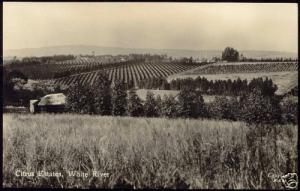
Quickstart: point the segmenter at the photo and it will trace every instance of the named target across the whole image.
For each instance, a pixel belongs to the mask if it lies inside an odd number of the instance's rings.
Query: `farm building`
[[[59,93],[55,94],[49,94],[45,96],[38,100],[30,100],[30,111],[31,113],[48,112],[53,112],[58,113],[63,112],[65,111],[66,97],[63,93]]]

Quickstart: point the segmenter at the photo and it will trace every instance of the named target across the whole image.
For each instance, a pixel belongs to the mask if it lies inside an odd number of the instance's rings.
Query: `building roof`
[[[64,105],[66,102],[66,96],[62,93],[58,93],[56,94],[49,94],[41,98],[40,103],[39,101],[38,106],[56,105]]]
[[[30,100],[30,104],[35,104],[40,100]]]

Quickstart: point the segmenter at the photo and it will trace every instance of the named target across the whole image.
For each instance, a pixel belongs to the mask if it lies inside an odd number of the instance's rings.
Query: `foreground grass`
[[[61,115],[41,114],[37,115],[3,114],[4,127],[3,132],[3,178],[5,187],[52,187],[75,188],[116,188],[120,187],[137,188],[248,188],[256,189],[263,188],[282,188],[280,183],[275,183],[266,175],[270,172],[280,175],[297,171],[297,127],[290,125],[272,127],[270,131],[262,133],[258,128],[248,127],[245,123],[222,121],[177,119],[173,120],[153,118],[108,117],[81,115],[71,115],[65,114]],[[36,172],[40,170],[62,172],[63,177],[15,177],[15,170]],[[109,173],[108,177],[98,177],[79,178],[67,176],[67,171],[74,170],[91,173],[94,169],[104,173]]]

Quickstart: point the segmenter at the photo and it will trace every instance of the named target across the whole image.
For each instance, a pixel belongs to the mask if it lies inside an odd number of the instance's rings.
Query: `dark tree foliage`
[[[226,96],[222,96],[220,97],[216,96],[214,101],[211,104],[210,109],[211,117],[219,119],[236,120],[238,120],[239,116],[240,106],[239,108],[239,103],[236,97],[228,98]]]
[[[272,58],[251,58],[243,57],[238,61],[245,62],[298,62],[298,59],[296,58],[284,58],[280,57]]]
[[[290,123],[297,124],[298,122],[298,101],[297,97],[289,95],[290,96],[285,97],[280,103],[280,105],[282,113],[282,119],[284,123]]]
[[[239,77],[235,80],[227,79],[229,80],[221,80],[209,81],[203,77],[198,77],[195,79],[189,78],[172,80],[170,83],[170,90],[180,90],[186,86],[190,86],[199,91],[203,94],[212,95],[239,96],[249,94],[255,89],[259,89],[263,95],[273,96],[277,89],[277,86],[273,83],[271,79],[255,78],[250,81],[250,84],[246,79],[242,81]]]
[[[32,91],[23,89],[23,86],[27,83],[28,79],[23,73],[17,70],[13,70],[9,72],[4,66],[3,69],[3,98],[4,105],[13,105],[24,106],[28,106],[30,98],[31,99],[36,98],[36,96],[42,95],[41,91],[34,90]]]
[[[160,96],[161,95],[157,95],[156,100],[156,105],[158,116],[162,116],[162,112],[163,102]]]
[[[95,108],[97,114],[104,115],[110,115],[112,110],[111,99],[111,87],[110,89],[111,84],[109,80],[109,76],[105,72],[98,74],[96,81],[92,86],[94,91],[93,94],[94,94]]]
[[[168,96],[165,95],[162,101],[162,108],[161,112],[162,116],[170,118],[173,118],[178,117],[179,113],[178,112],[178,103],[172,95]]]
[[[128,112],[129,116],[136,117],[142,116],[144,115],[144,111],[142,102],[136,93],[134,89],[132,89],[129,91],[128,106]]]
[[[146,96],[146,100],[144,106],[145,116],[150,117],[155,117],[159,116],[159,109],[158,109],[156,100],[153,93],[149,91],[148,91]]]
[[[224,51],[222,53],[222,60],[224,60],[230,62],[238,61],[239,59],[239,52],[233,48],[229,47],[226,47]]]
[[[240,101],[241,103],[241,116],[242,120],[243,120],[250,124],[254,123],[257,124],[271,124],[280,123],[281,121],[281,111],[279,103],[280,99],[278,97],[274,96],[264,96],[260,90],[255,89],[253,92],[246,96],[241,97]]]
[[[138,86],[139,88],[150,89],[157,89],[168,90],[170,89],[170,85],[167,81],[165,77],[152,77],[154,78],[145,79],[138,81]]]
[[[73,73],[72,72],[68,70],[69,71],[62,71],[54,72],[53,77],[54,78],[60,78],[69,76]]]
[[[204,101],[199,91],[195,90],[192,86],[185,86],[187,87],[183,87],[178,96],[178,103],[180,116],[185,118],[192,117],[192,118],[203,117],[205,114]]]
[[[298,96],[298,86],[294,87],[292,90],[291,88],[290,95],[297,96]]]
[[[125,85],[124,81],[116,80],[113,87],[112,98],[112,114],[115,116],[122,116],[126,115],[127,107],[127,100],[126,83]]]
[[[14,78],[18,78],[24,80],[24,83],[27,83],[28,79],[28,77],[23,74],[23,73],[18,70],[13,70],[7,75],[7,79],[8,81],[14,79]]]
[[[67,93],[66,108],[71,112],[85,114],[94,114],[95,112],[95,106],[93,92],[91,87],[84,85],[77,80],[69,87]]]
[[[249,91],[252,92],[255,90],[260,90],[262,95],[265,96],[274,96],[275,93],[277,89],[277,86],[274,84],[273,83],[271,79],[266,78],[265,80],[262,78],[255,78],[249,83],[248,88],[249,86]]]
[[[8,105],[12,100],[12,96],[14,95],[14,90],[13,88],[14,86],[8,74],[8,72],[5,67],[1,67],[3,68],[3,96],[4,100],[3,98],[4,105]]]
[[[127,85],[127,88],[125,89],[130,89],[135,88],[135,85],[133,80],[132,79],[128,81],[126,85]]]

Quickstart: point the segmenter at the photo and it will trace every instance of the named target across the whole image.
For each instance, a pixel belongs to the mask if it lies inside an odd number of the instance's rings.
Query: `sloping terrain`
[[[298,62],[280,62],[272,63],[260,62],[248,63],[240,62],[238,63],[218,63],[202,66],[177,74],[172,75],[167,78],[169,82],[175,79],[190,78],[197,78],[198,76],[207,78],[209,80],[226,80],[230,79],[233,80],[238,78],[242,79],[246,79],[250,81],[254,78],[259,78],[259,77],[272,79],[273,83],[277,85],[278,89],[275,94],[281,95],[288,92],[292,89],[298,86]]]

